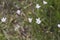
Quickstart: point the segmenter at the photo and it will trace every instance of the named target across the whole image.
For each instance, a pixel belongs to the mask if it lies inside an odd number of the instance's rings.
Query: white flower
[[[47,2],[45,1],[43,1],[43,4],[47,4]]]
[[[20,27],[20,25],[16,24],[15,27],[15,31],[17,31]]]
[[[36,21],[37,24],[40,24],[41,22],[40,18],[37,18]]]
[[[60,24],[58,24],[59,29],[60,28]]]
[[[18,10],[15,12],[19,15],[21,12],[22,11]]]
[[[36,4],[36,8],[39,9],[41,6],[38,4]]]
[[[31,24],[32,21],[32,18],[28,18],[28,20]]]
[[[1,22],[6,22],[6,19],[8,18],[4,17],[1,19]]]

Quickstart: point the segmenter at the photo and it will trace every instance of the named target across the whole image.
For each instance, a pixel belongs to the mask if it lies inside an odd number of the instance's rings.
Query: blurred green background
[[[1,19],[0,22],[0,40],[60,40],[60,27],[59,29],[57,25],[60,23],[60,0],[44,0],[48,3],[45,5],[43,4],[43,0],[0,0],[0,19],[2,18],[3,17],[7,17],[7,22],[3,23],[2,24]],[[37,17],[41,18],[41,22],[42,20],[41,24],[37,24],[35,23],[36,19],[37,18],[39,18]],[[16,31],[14,30],[14,26],[16,26],[16,24],[19,24],[21,27]],[[29,23],[27,19],[30,17],[34,19],[33,20],[32,23]],[[17,15],[16,12],[18,9],[21,10],[21,15]],[[42,8],[36,9],[36,6],[35,8],[36,4],[38,4],[43,7],[40,7]],[[23,32],[22,29],[26,30]],[[17,6],[19,7],[16,7]]]

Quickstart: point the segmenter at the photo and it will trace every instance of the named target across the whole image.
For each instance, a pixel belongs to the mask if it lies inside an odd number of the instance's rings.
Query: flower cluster
[[[36,23],[38,24],[42,23],[41,22],[40,18],[36,18]],[[36,8],[39,9],[41,6],[38,4],[36,4]],[[30,18],[28,19],[30,23],[32,22],[32,18]],[[43,4],[47,4],[47,2],[45,1],[43,1]]]
[[[41,22],[40,18],[36,18],[36,23],[38,24],[42,23]],[[33,22],[32,21],[32,18],[28,18],[29,23]]]
[[[39,9],[41,6],[38,4],[36,4],[36,8]],[[47,4],[47,2],[45,1],[43,1],[43,4]]]
[[[41,22],[40,18],[36,18],[36,23],[38,24],[42,23]],[[1,18],[1,22],[6,22],[7,18],[6,17],[2,17],[4,18]],[[16,13],[16,14],[20,15],[21,14],[21,10],[17,10]],[[41,6],[38,4],[36,4],[36,6],[35,6],[38,10]],[[31,23],[33,18],[28,18],[29,23]],[[43,0],[43,3],[44,5],[48,3],[47,2]],[[59,29],[60,28],[60,24],[58,24]],[[17,24],[18,27],[16,28],[19,28],[19,26]],[[17,4],[16,7],[18,7]],[[16,29],[15,28],[15,30],[16,30]]]

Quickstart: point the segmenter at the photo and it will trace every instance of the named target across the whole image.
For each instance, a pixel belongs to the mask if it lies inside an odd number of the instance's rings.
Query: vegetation
[[[43,4],[43,0],[0,0],[0,19],[1,19],[4,17],[8,18],[6,20],[6,22],[3,22],[0,20],[0,40],[60,40],[60,27],[59,29],[58,24],[60,24],[60,0],[44,0],[48,3],[47,4]],[[41,19],[41,23],[39,24],[36,23],[36,18],[40,18]],[[36,4],[39,4],[41,7],[38,9],[36,8]],[[29,23],[28,18],[32,18],[33,19],[31,23]],[[17,14],[16,11],[19,10],[22,12],[19,14]],[[20,26],[17,30],[14,29],[17,27]]]

